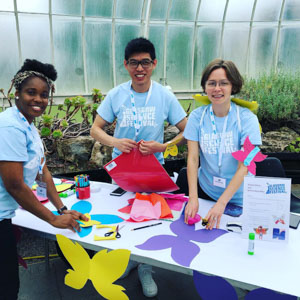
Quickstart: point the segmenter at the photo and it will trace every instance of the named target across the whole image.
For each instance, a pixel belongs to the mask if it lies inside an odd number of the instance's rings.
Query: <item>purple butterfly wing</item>
[[[189,241],[190,240],[199,242],[204,243],[208,243],[213,241],[219,237],[226,233],[229,233],[225,230],[219,229],[206,230],[206,229],[195,230],[195,226],[193,225],[188,225],[184,223],[184,216],[181,216],[181,218],[171,224],[170,227],[173,233],[177,234],[181,239]]]
[[[193,259],[197,256],[200,251],[200,250],[199,246],[191,242],[177,238],[176,242],[173,246],[171,250],[171,255],[175,262],[179,264],[184,266],[189,267]]]
[[[253,290],[248,293],[245,298],[245,300],[296,300],[297,298],[298,297],[284,294],[280,294],[274,291],[267,289],[263,288],[260,288]]]
[[[202,274],[196,271],[193,271],[193,276],[194,282],[196,289],[202,300],[239,300],[235,290],[232,285],[222,278],[217,276],[210,276]]]
[[[144,250],[160,250],[170,248],[176,243],[177,236],[165,235],[157,235],[159,236],[154,236],[150,238],[142,244],[134,246],[137,248]]]

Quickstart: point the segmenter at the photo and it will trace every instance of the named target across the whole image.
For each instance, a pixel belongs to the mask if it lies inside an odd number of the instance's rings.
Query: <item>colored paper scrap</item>
[[[91,280],[94,287],[100,295],[107,299],[118,299],[122,300],[129,299],[127,295],[122,291],[126,291],[122,286],[113,284],[125,271],[127,267],[130,255],[130,250],[120,249],[109,251],[106,249],[100,251],[94,255],[91,260],[89,256],[84,248],[77,242],[73,242],[65,236],[58,234],[56,236],[58,244],[63,254],[72,267],[74,269],[67,269],[68,274],[65,277],[65,283],[66,285],[75,289],[82,289],[88,280]]]
[[[250,141],[248,136],[247,136],[244,142],[244,152],[243,150],[239,150],[235,152],[232,153],[232,156],[237,160],[243,162],[246,167],[247,167],[248,171],[254,175],[256,175],[256,166],[255,162],[260,162],[264,160],[267,156],[268,155],[263,155],[258,147],[253,145]]]
[[[48,202],[50,200],[46,197],[42,197],[37,195],[37,192],[34,190],[32,191],[38,200],[44,204]]]
[[[86,221],[80,220],[80,227],[92,227],[93,225],[97,225],[102,224],[98,221],[94,220],[92,220],[90,215],[87,213],[83,214],[88,218],[88,221]]]
[[[131,200],[133,199],[128,200],[128,201],[130,204],[137,200],[149,201],[153,206],[160,202],[161,206],[161,210],[160,219],[169,218],[173,218],[173,216],[171,210],[168,205],[165,199],[161,196],[159,194],[153,193],[149,195],[143,195],[139,193],[136,193],[135,199]],[[131,218],[130,217],[127,221],[131,222],[135,222],[135,220]],[[149,220],[150,219],[145,219],[140,218],[139,222],[147,220]],[[127,206],[124,210],[128,210]],[[130,207],[130,213],[132,208],[133,207]],[[135,215],[136,219],[138,218],[137,214],[136,216]],[[123,209],[119,210],[120,211]]]
[[[188,197],[185,196],[185,194],[173,194],[163,193],[159,193],[159,195],[163,197],[165,199],[171,210],[180,211],[181,211],[182,207],[184,204],[184,203],[188,201]]]
[[[209,230],[205,229],[195,230],[195,225],[188,225],[184,223],[184,216],[182,215],[178,220],[171,223],[170,228],[173,233],[178,236],[168,235],[160,235],[151,237],[147,241],[140,245],[136,245],[137,248],[144,250],[160,250],[164,249],[171,248],[171,256],[175,262],[181,265],[189,267],[192,261],[195,257],[200,251],[200,247],[197,245],[191,242],[192,241],[204,243],[208,243],[213,241],[219,237],[227,233],[227,231],[222,229],[215,229]]]
[[[148,201],[135,199],[130,212],[130,216],[133,220],[138,222],[146,220],[157,219],[159,219],[161,214],[161,203],[159,202],[153,205]]]

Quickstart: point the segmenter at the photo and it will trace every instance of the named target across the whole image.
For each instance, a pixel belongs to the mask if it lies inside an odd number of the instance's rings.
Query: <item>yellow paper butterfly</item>
[[[258,101],[249,101],[237,98],[231,98],[231,101],[235,103],[240,106],[247,108],[254,113],[257,114],[258,106],[260,105],[256,102]],[[207,105],[211,103],[211,102],[208,97],[209,96],[203,96],[199,94],[193,95],[193,97],[197,102],[198,102],[203,105]],[[260,123],[259,124],[260,132],[262,132],[262,129]]]
[[[60,248],[65,257],[73,268],[67,270],[68,273],[65,277],[65,284],[75,289],[79,289],[83,288],[89,278],[92,282],[94,287],[101,296],[107,299],[129,300],[128,296],[123,292],[125,290],[123,286],[112,284],[125,272],[130,256],[130,251],[125,249],[120,249],[109,251],[106,249],[102,250],[95,254],[91,260],[89,256],[83,247],[79,243],[75,242],[75,243],[63,235],[57,234],[56,237]]]
[[[87,213],[85,214],[84,214],[88,219],[88,221],[86,221],[80,220],[80,227],[90,227],[94,225],[98,225],[102,223],[100,222],[95,220],[91,220],[91,216]]]
[[[177,156],[178,152],[178,148],[176,144],[180,142],[183,139],[181,138],[180,138],[168,144],[164,153],[163,157],[166,158],[170,155],[173,156]]]

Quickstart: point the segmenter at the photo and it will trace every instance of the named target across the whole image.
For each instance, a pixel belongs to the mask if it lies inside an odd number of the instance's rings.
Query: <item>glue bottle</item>
[[[254,246],[255,234],[253,233],[249,233],[249,239],[248,250],[248,254],[250,255],[254,255]]]
[[[59,193],[59,197],[64,198],[65,198],[74,194],[75,194],[75,189],[71,189],[67,190],[65,192]]]

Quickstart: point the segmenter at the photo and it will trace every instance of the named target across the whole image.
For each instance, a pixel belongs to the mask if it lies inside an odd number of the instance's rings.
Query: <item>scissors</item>
[[[111,236],[112,234],[116,233],[115,236],[116,238],[120,238],[121,236],[119,232],[119,230],[121,230],[124,226],[123,224],[123,226],[119,228],[119,224],[116,228],[116,229],[106,233],[105,234],[104,236],[107,237]]]
[[[108,240],[114,240],[121,237],[119,230],[120,230],[126,225],[124,225],[119,228],[119,225],[117,226],[99,225],[96,225],[97,228],[109,228],[112,230],[108,232],[103,236],[102,237],[100,236],[95,235],[94,238],[95,241]]]

